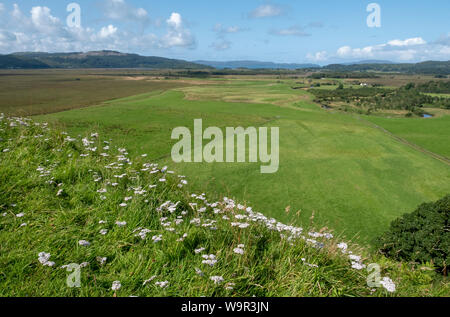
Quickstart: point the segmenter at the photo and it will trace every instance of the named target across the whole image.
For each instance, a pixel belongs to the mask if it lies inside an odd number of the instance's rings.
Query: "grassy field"
[[[150,79],[155,78],[152,72],[146,72],[105,70],[68,70],[10,71],[0,70],[0,112],[23,116],[50,113],[95,105],[106,100],[110,100],[152,91],[186,86],[188,84],[175,80],[134,80],[144,74]]]
[[[383,118],[371,116],[365,116],[365,119],[382,127],[394,134],[437,154],[450,158],[450,115],[434,118],[409,118]]]
[[[174,167],[177,172],[189,176],[193,188],[219,197],[224,195],[248,202],[256,209],[285,222],[311,226],[319,229],[326,226],[347,237],[365,243],[383,232],[391,221],[403,213],[410,212],[422,202],[436,200],[450,192],[450,169],[448,165],[395,140],[381,131],[350,115],[324,111],[311,102],[311,96],[305,91],[291,89],[295,80],[286,80],[247,78],[243,79],[222,79],[219,84],[181,88],[167,91],[162,90],[107,102],[97,106],[41,116],[37,119],[60,124],[73,135],[84,135],[86,131],[97,132],[117,142],[137,155],[145,153],[161,164],[173,164],[169,154],[175,141],[170,139],[172,129],[179,126],[193,127],[193,119],[202,118],[204,126],[217,126],[223,128],[229,126],[275,126],[280,128],[280,170],[277,174],[263,175],[259,172],[260,164],[241,163],[237,164],[179,164]],[[435,149],[445,153],[448,137],[446,123],[449,117],[443,117],[439,127],[433,128],[436,133]],[[426,125],[436,121],[417,120],[411,121],[410,126],[424,126],[420,130],[426,135],[430,134]],[[420,136],[423,141],[427,136]]]
[[[49,297],[100,296],[105,297],[158,296],[212,297],[329,296],[448,296],[450,292],[448,280],[436,274],[430,264],[413,266],[389,260],[323,231],[315,232],[305,228],[287,226],[256,212],[250,207],[223,197],[217,201],[197,192],[193,194],[189,181],[166,168],[151,162],[148,158],[132,156],[112,142],[106,143],[101,136],[84,133],[82,137],[69,136],[59,130],[36,124],[29,119],[7,118],[0,115],[0,277],[0,297]],[[369,263],[378,263],[383,284],[368,286],[368,273],[365,269]]]

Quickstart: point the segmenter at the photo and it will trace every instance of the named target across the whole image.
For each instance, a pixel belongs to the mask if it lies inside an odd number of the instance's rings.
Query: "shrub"
[[[380,252],[389,257],[399,260],[403,260],[423,263],[431,261],[444,275],[447,275],[447,268],[450,262],[450,195],[434,203],[425,203],[419,206],[413,213],[404,215],[391,223],[389,231],[376,240],[376,245]]]

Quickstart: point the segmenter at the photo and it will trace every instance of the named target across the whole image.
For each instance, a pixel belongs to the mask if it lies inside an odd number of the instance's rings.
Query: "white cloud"
[[[110,19],[124,21],[130,21],[142,23],[148,23],[150,20],[148,13],[145,9],[141,8],[135,8],[128,4],[123,0],[104,0],[101,5],[103,9],[105,16]]]
[[[314,54],[309,53],[306,57],[310,60],[319,60],[315,57],[327,56],[321,61],[332,60],[343,61],[371,59],[375,59],[390,60],[400,62],[412,62],[430,60],[450,60],[450,40],[448,40],[444,37],[441,37],[438,41],[429,43],[420,37],[415,37],[402,40],[397,39],[389,41],[385,43],[376,45],[372,45],[360,48],[353,48],[349,46],[343,46],[338,49],[335,54],[318,54],[326,52],[321,52]]]
[[[57,18],[51,15],[51,10],[47,7],[42,7],[38,6],[31,9],[31,21],[34,26],[38,31],[46,33],[54,33],[59,31],[62,27],[61,21]]]
[[[117,33],[117,27],[115,27],[112,25],[108,25],[107,27],[103,27],[100,31],[99,33],[99,37],[103,39],[106,38],[110,37]]]
[[[283,11],[281,7],[273,5],[267,4],[266,5],[262,5],[257,8],[251,12],[250,12],[249,16],[253,18],[259,18],[270,17],[279,16],[283,14]]]
[[[269,32],[269,33],[273,35],[287,36],[291,36],[304,37],[312,35],[310,34],[305,32],[305,31],[302,27],[296,26],[291,26],[291,27],[284,29],[280,29],[276,30],[274,29]]]
[[[196,44],[195,38],[194,38],[189,29],[185,28],[181,15],[178,13],[174,12],[166,22],[168,27],[168,32],[163,38],[161,42],[162,46],[168,48],[173,47],[177,47],[194,48]]]
[[[328,53],[325,51],[321,51],[313,54],[309,53],[307,56],[307,59],[311,61],[318,62],[323,62],[327,60],[328,58]]]
[[[222,51],[230,49],[232,44],[231,43],[230,41],[224,40],[219,40],[221,41],[216,41],[212,43],[210,47],[211,47],[218,51]]]
[[[406,46],[421,45],[426,44],[426,41],[419,37],[415,37],[417,38],[412,38],[404,40],[393,40],[388,42],[388,45],[393,46]]]
[[[222,51],[227,50],[231,48],[232,44],[229,40],[227,40],[228,35],[233,34],[235,34],[241,32],[246,31],[249,29],[244,29],[238,26],[230,26],[226,27],[219,23],[214,26],[213,30],[216,34],[217,40],[213,42],[210,46],[212,48],[218,51]]]
[[[219,23],[215,25],[213,31],[219,34],[229,34],[241,32],[246,30],[238,26],[232,26],[226,27]]]
[[[195,38],[184,25],[181,15],[174,12],[166,22],[167,32],[165,36],[159,37],[154,34],[142,32],[137,34],[123,30],[111,23],[96,29],[88,27],[69,27],[58,18],[54,16],[49,8],[42,6],[36,6],[32,8],[28,15],[23,13],[16,3],[8,15],[4,15],[5,19],[0,19],[0,53],[8,53],[20,51],[70,52],[75,51],[87,51],[108,49],[129,52],[138,52],[151,50],[162,50],[174,47],[191,48],[195,46]],[[137,11],[138,15],[145,16],[145,12]],[[121,4],[121,0],[116,0]]]

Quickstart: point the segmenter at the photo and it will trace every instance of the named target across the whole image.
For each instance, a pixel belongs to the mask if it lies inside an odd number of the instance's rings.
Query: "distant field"
[[[435,97],[439,97],[450,98],[450,94],[433,93],[432,93],[425,93],[428,95]]]
[[[228,80],[214,85],[182,88],[165,92],[157,91],[107,102],[98,106],[68,111],[38,117],[39,120],[51,121],[65,126],[72,136],[95,131],[120,143],[135,154],[148,153],[150,158],[172,166],[179,172],[189,176],[193,187],[199,191],[226,195],[247,201],[257,210],[282,221],[303,224],[313,223],[318,229],[327,226],[348,237],[358,236],[359,241],[366,242],[386,230],[389,222],[404,213],[411,212],[419,203],[438,199],[450,192],[450,166],[405,145],[350,115],[324,111],[311,102],[311,97],[306,91],[290,89],[294,84],[293,80],[260,80],[247,78],[247,80]],[[260,164],[174,164],[170,158],[171,147],[175,142],[170,139],[172,128],[179,126],[193,127],[193,119],[202,118],[204,126],[280,126],[280,170],[277,174],[263,175],[259,173]],[[447,153],[449,117],[444,117],[439,121],[421,119],[400,121],[404,127],[399,133],[415,126],[418,135],[414,140],[431,140],[435,134],[435,141],[427,141],[436,152]],[[377,122],[390,122],[383,119],[373,118]],[[432,122],[438,122],[438,126],[433,126]]]
[[[447,157],[450,158],[450,116],[447,115],[442,117],[434,118],[384,118],[372,116],[366,116],[365,119],[382,127],[394,134],[418,145],[428,150]]]
[[[94,105],[104,101],[138,94],[146,92],[186,86],[187,84],[179,81],[171,80],[148,81],[142,80],[130,80],[130,76],[136,76],[137,71],[115,70],[51,70],[25,71],[0,71],[0,112],[16,115],[29,115],[44,114],[67,110]],[[142,71],[147,75],[153,73]]]

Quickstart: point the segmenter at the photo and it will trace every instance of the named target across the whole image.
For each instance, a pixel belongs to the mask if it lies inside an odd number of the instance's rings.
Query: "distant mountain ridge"
[[[20,52],[7,55],[0,55],[0,69],[29,69],[62,68],[72,69],[73,68],[137,68],[160,69],[203,69],[211,67],[181,60],[150,56],[141,56],[137,54],[131,54],[105,50],[103,51],[60,53],[30,52]]]
[[[228,68],[233,69],[241,68],[256,69],[293,69],[316,68],[320,68],[320,65],[312,64],[283,63],[266,62],[256,61],[223,61],[225,62],[217,61],[211,61],[197,60],[199,61],[194,61],[194,63],[206,65],[212,67],[219,69],[224,69]]]
[[[426,62],[414,63],[372,63],[350,64],[351,65],[343,64],[334,64],[328,65],[322,68],[324,70],[344,72],[362,72],[375,71],[380,72],[403,73],[413,73],[435,75],[450,75],[450,61],[424,61]]]
[[[253,61],[231,61],[227,62],[207,61],[189,61],[152,56],[144,56],[108,50],[101,51],[58,53],[34,52],[19,52],[0,56],[0,69],[44,69],[53,68],[70,69],[93,68],[132,68],[155,69],[187,69],[192,70],[225,69],[229,68],[234,69],[244,68],[251,69],[282,69],[286,70],[305,69],[313,71],[356,72],[377,72],[410,73],[441,75],[450,75],[450,61],[429,61],[418,63],[394,63],[389,61],[369,60],[343,64],[331,64],[323,67],[315,64],[285,63],[280,63]]]

